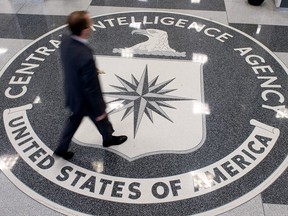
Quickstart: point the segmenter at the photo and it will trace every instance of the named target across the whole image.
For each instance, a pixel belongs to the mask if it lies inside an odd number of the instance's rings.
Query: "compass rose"
[[[190,99],[176,96],[167,95],[167,93],[177,90],[178,89],[163,89],[176,78],[157,84],[158,76],[149,82],[148,75],[148,68],[147,64],[139,81],[131,74],[132,78],[132,82],[128,82],[128,81],[116,75],[115,75],[123,86],[118,86],[110,85],[114,88],[118,90],[118,92],[104,92],[103,94],[108,97],[117,98],[116,100],[110,101],[107,103],[111,103],[121,101],[121,107],[110,111],[109,114],[112,114],[126,109],[121,121],[126,118],[129,114],[134,113],[134,138],[135,138],[141,122],[144,112],[153,124],[153,118],[152,111],[153,111],[171,122],[173,122],[161,107],[177,109],[165,102],[168,101],[173,101],[194,100]]]

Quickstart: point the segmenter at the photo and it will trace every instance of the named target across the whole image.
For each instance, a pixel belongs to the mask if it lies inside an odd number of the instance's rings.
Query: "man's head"
[[[69,16],[67,22],[70,29],[73,35],[76,35],[84,38],[88,38],[90,34],[91,29],[90,26],[92,25],[92,21],[87,11],[73,11]]]

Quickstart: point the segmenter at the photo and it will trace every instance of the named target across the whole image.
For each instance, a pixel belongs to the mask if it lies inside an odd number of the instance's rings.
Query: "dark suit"
[[[104,140],[108,140],[111,138],[114,131],[112,126],[107,117],[100,121],[95,121],[96,117],[105,113],[106,104],[103,99],[100,83],[98,77],[96,66],[93,57],[93,52],[87,45],[75,39],[68,35],[63,35],[60,49],[64,72],[64,80],[65,104],[73,113],[68,120],[63,133],[59,145],[55,151],[56,154],[60,155],[67,152],[72,138],[80,124],[84,116],[89,116],[96,126],[101,134]]]

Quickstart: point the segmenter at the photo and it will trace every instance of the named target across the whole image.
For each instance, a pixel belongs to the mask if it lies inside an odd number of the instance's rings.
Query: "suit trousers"
[[[54,153],[58,155],[62,155],[64,154],[68,151],[72,138],[79,126],[84,116],[88,116],[92,121],[95,125],[102,136],[103,140],[108,140],[112,138],[112,135],[114,131],[113,127],[109,120],[107,116],[102,120],[100,121],[96,121],[94,115],[88,115],[81,113],[73,113],[68,119],[65,127],[59,144]]]

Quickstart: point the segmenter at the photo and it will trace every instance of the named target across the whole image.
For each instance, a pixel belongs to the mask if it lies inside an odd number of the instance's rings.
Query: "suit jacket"
[[[73,113],[85,113],[85,115],[93,115],[96,117],[104,113],[105,111],[106,105],[103,99],[100,83],[99,81],[95,63],[92,50],[86,45],[74,39],[69,35],[63,35],[61,44],[60,48],[61,58],[63,64],[64,74],[65,105],[70,108]]]

